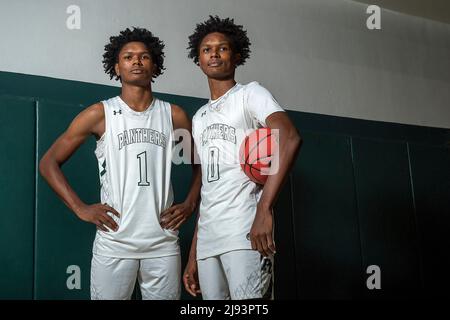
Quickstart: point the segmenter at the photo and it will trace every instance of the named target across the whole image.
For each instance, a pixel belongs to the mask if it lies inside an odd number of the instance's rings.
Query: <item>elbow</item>
[[[303,142],[303,140],[297,130],[297,129],[294,128],[291,133],[290,136],[290,140],[289,138],[290,142],[291,140],[292,150],[293,148],[296,154],[300,149]]]
[[[47,178],[51,169],[52,165],[52,161],[51,160],[48,156],[48,154],[45,154],[41,159],[39,162],[39,171],[42,177]]]
[[[44,156],[39,162],[39,171],[41,175],[41,176],[45,177],[47,172],[48,166],[48,162]]]

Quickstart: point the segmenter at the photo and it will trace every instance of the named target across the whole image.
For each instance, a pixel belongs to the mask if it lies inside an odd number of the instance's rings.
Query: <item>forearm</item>
[[[195,203],[196,208],[200,200],[201,178],[201,165],[193,163],[192,166],[193,170],[192,174],[193,174],[191,186],[190,191],[187,197],[193,203]],[[196,261],[197,259],[197,240],[198,222],[200,215],[199,211],[196,218],[195,229],[193,236],[190,250],[189,255],[189,260]],[[193,212],[196,209],[194,208]]]
[[[192,167],[192,176],[190,189],[185,201],[189,203],[193,204],[193,212],[197,206],[200,197],[201,183],[201,172],[200,165],[198,164],[193,164]]]
[[[193,237],[189,254],[189,260],[196,261],[197,259],[197,239],[198,223],[199,215],[198,213],[196,221],[196,225]]]
[[[55,161],[48,158],[49,157],[44,156],[39,165],[40,172],[42,176],[59,197],[65,204],[71,210],[77,215],[84,204],[69,184],[62,171],[59,164]]]
[[[271,211],[275,203],[277,197],[285,181],[298,154],[301,144],[301,139],[296,130],[292,130],[289,132],[284,132],[280,129],[279,142],[279,149],[278,153],[279,157],[278,164],[278,170],[276,173],[269,176],[265,184],[258,206]]]

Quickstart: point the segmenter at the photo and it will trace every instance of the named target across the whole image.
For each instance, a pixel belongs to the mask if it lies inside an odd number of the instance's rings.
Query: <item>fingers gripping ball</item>
[[[252,132],[244,139],[240,148],[240,161],[241,167],[245,174],[254,182],[262,185],[266,182],[272,163],[274,154],[278,147],[278,141],[273,131],[269,128],[261,128]]]

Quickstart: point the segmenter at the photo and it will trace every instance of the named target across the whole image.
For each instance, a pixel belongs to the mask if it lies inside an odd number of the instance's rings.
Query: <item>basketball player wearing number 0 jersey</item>
[[[194,296],[201,292],[204,299],[264,299],[273,297],[273,255],[275,251],[275,244],[273,238],[273,214],[272,210],[276,197],[300,147],[300,137],[286,114],[266,88],[255,82],[244,85],[237,83],[234,79],[236,67],[244,63],[249,54],[249,41],[245,31],[231,19],[223,19],[211,16],[209,20],[197,25],[195,31],[189,38],[190,57],[198,64],[208,80],[211,98],[207,104],[198,110],[193,119],[193,134],[197,152],[201,161],[202,173],[201,201],[196,231],[192,242],[189,260],[183,276],[183,280],[186,290]],[[268,127],[279,131],[279,171],[268,177],[265,186],[258,185],[251,181],[242,170],[239,161],[229,161],[236,155],[245,136],[244,132],[260,127]]]

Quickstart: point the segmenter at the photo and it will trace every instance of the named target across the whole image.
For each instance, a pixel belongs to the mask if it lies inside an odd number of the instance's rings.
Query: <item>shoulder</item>
[[[104,107],[102,102],[98,102],[84,109],[77,117],[87,121],[98,121],[104,119]]]
[[[258,82],[257,81],[253,81],[245,85],[243,85],[244,90],[247,95],[255,95],[253,94],[260,95],[264,95],[270,92]]]
[[[120,97],[121,96],[116,96],[109,98],[97,103],[96,105],[99,105],[103,107],[103,109],[107,110],[116,108],[121,106],[122,105],[122,101]]]
[[[104,122],[105,117],[103,108],[103,104],[100,102],[92,105],[86,108],[79,113],[73,120],[66,131],[66,135],[70,137],[83,136],[90,134],[94,134],[98,136],[102,131],[105,121]]]
[[[72,123],[71,127],[77,130],[81,130],[83,132],[88,132],[94,134],[99,137],[103,134],[104,130],[105,116],[103,104],[102,102],[98,102],[84,109],[75,119]]]
[[[208,105],[209,104],[206,104],[204,105],[198,109],[194,115],[192,121],[193,119],[193,122],[198,119],[203,112],[207,109]]]
[[[88,115],[93,117],[100,118],[105,118],[105,113],[107,112],[111,112],[112,110],[116,110],[121,107],[122,103],[121,102],[120,96],[116,96],[98,102],[86,108],[83,112],[90,114]]]
[[[242,86],[249,90],[257,88],[262,87],[258,81],[253,81],[246,84]]]
[[[174,119],[188,118],[188,116],[186,112],[183,108],[178,105],[174,104],[170,104],[172,116],[173,120]]]
[[[188,115],[183,108],[175,104],[170,104],[171,107],[172,119],[174,129],[182,128],[189,129],[190,129],[191,125],[190,119]]]
[[[94,115],[104,115],[104,104],[102,102],[98,102],[86,108],[86,110],[88,110]]]
[[[182,113],[186,114],[186,113],[183,108],[182,108],[178,105],[174,104],[170,104],[171,108],[172,115],[173,114],[177,114],[175,115],[184,114]]]

